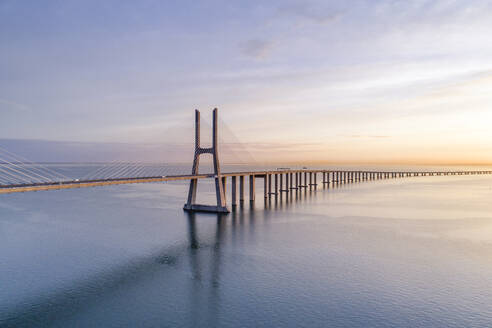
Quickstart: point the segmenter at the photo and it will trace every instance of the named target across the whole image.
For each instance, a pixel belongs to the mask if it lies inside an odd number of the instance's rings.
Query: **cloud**
[[[243,44],[242,49],[243,54],[249,57],[257,59],[262,59],[268,56],[274,44],[272,41],[263,40],[259,39],[250,39]]]
[[[307,22],[317,24],[325,24],[330,23],[336,20],[341,17],[341,12],[334,10],[331,8],[325,8],[302,2],[300,2],[279,8],[279,13],[282,15],[293,16],[298,18],[302,22]]]

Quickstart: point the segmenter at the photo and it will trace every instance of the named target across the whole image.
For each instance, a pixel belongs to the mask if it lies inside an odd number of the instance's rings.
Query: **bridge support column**
[[[278,174],[274,174],[274,175],[275,180],[274,189],[275,187],[274,194],[277,199],[278,191]]]
[[[240,193],[240,203],[243,203],[244,201],[244,176],[241,175],[239,178],[239,183],[240,181],[239,185]]]
[[[227,188],[226,190],[227,181],[225,176],[224,176],[221,178],[222,182],[224,197],[224,199],[227,203],[227,196],[226,198],[227,191],[226,193]]]
[[[268,174],[265,174],[264,177],[264,197],[265,199],[268,198]]]
[[[250,175],[249,178],[250,196],[249,194],[250,201],[252,204],[255,200],[255,177],[254,175]]]
[[[217,127],[218,123],[217,113],[217,109],[213,109],[212,144],[212,148],[202,148],[200,145],[200,112],[195,109],[195,151],[192,169],[192,175],[198,175],[199,159],[199,155],[207,153],[212,154],[213,158],[214,174],[217,204],[216,206],[196,204],[196,196],[198,179],[191,179],[190,182],[188,197],[183,209],[187,211],[202,211],[220,213],[227,213],[230,211],[227,209],[223,181],[220,172],[220,166],[218,152],[218,131]]]
[[[237,187],[236,182],[237,178],[236,176],[232,176],[231,187],[231,198],[232,206],[234,209],[237,205]]]

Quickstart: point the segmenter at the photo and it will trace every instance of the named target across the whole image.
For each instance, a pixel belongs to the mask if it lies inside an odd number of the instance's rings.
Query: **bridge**
[[[189,193],[183,210],[190,211],[199,211],[221,213],[228,213],[226,194],[227,178],[231,179],[231,187],[230,202],[233,210],[239,205],[245,202],[245,188],[247,180],[249,189],[249,202],[254,203],[256,196],[256,180],[261,179],[263,186],[263,195],[265,199],[278,198],[285,194],[299,193],[318,189],[318,178],[321,178],[320,184],[325,188],[336,185],[349,183],[387,179],[424,176],[465,175],[491,174],[492,171],[481,170],[471,171],[386,171],[311,169],[291,169],[285,168],[274,170],[265,170],[238,172],[222,172],[220,168],[218,134],[218,109],[213,109],[212,136],[212,146],[207,148],[201,147],[200,138],[200,112],[195,109],[195,150],[191,174],[185,175],[175,175],[123,176],[124,173],[141,171],[141,166],[137,166],[130,169],[118,167],[110,178],[88,179],[81,178],[75,179],[70,179],[52,170],[27,161],[21,157],[4,150],[4,154],[8,154],[8,159],[0,158],[0,194],[103,186],[185,180],[189,181]],[[196,198],[198,182],[203,179],[213,179],[215,184],[216,204],[208,205],[196,203]],[[205,154],[213,155],[213,173],[205,174],[199,174],[200,155]]]

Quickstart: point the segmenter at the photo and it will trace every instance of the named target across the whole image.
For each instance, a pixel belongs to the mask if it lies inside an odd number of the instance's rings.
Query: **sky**
[[[225,1],[94,1],[90,0],[36,1],[0,0],[0,139],[13,151],[34,160],[41,158],[37,146],[51,143],[43,157],[69,160],[94,157],[90,149],[126,145],[130,148],[180,144],[193,141],[194,108],[200,109],[204,118],[210,121],[211,109],[218,107],[221,123],[227,130],[224,144],[233,139],[258,162],[315,162],[445,164],[492,164],[492,1],[473,0],[400,1],[396,0]],[[176,156],[161,151],[148,156],[154,160],[171,160]]]

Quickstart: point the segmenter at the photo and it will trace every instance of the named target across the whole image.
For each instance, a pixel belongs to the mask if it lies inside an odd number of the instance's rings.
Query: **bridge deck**
[[[59,182],[10,185],[0,185],[0,194],[34,191],[80,188],[100,186],[140,183],[158,182],[184,180],[214,178],[214,174],[202,174],[200,175],[187,175],[165,176],[138,177],[132,178],[116,178],[112,179],[63,181]],[[253,176],[261,179],[267,175],[274,174],[301,173],[317,173],[340,172],[354,172],[382,174],[389,173],[389,174],[428,175],[451,175],[474,174],[490,174],[492,171],[364,171],[342,170],[310,170],[306,169],[298,170],[285,170],[263,171],[237,172],[220,173],[222,177],[243,176]]]

